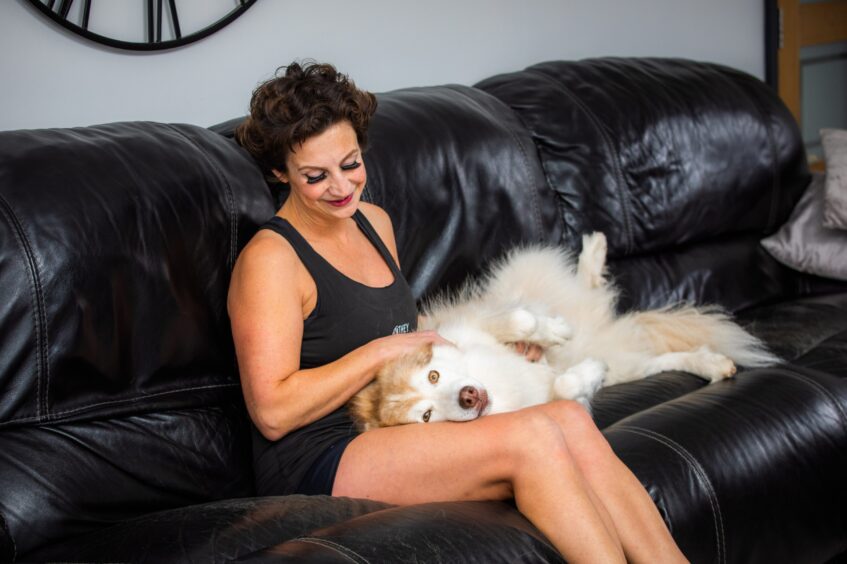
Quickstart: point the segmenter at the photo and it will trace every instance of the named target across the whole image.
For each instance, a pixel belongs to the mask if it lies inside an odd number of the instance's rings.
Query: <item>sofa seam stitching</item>
[[[639,427],[624,425],[615,428],[627,431],[647,437],[663,444],[678,454],[695,472],[701,484],[705,487],[713,514],[713,521],[715,528],[719,562],[725,563],[723,520],[717,495],[705,471],[693,456],[683,447],[668,437],[660,433]]]
[[[146,399],[158,397],[171,394],[177,394],[192,391],[202,391],[206,390],[238,387],[239,384],[232,383],[230,384],[220,384],[197,387],[191,387],[175,389],[118,400],[107,401],[53,413],[52,419],[56,419],[64,416],[86,411],[95,408],[113,405],[126,404],[131,404]],[[34,422],[42,422],[38,418],[32,417],[9,420],[8,422],[1,424],[0,429],[16,424]]]
[[[60,416],[66,415],[98,407],[128,403],[134,403],[140,400],[189,391],[195,391],[206,390],[230,387],[235,387],[237,384],[216,384],[198,387],[189,387],[138,396],[121,400],[115,400],[88,405],[84,407],[76,408],[55,413],[55,415]]]
[[[627,239],[626,254],[631,254],[634,249],[634,237],[632,231],[632,213],[624,188],[625,183],[619,154],[606,131],[603,127],[603,123],[589,107],[567,86],[563,83],[555,80],[545,73],[537,69],[527,69],[527,71],[539,76],[548,82],[556,86],[572,100],[589,119],[601,137],[604,144],[611,155],[615,178],[617,182],[616,190],[621,205]]]
[[[213,168],[224,185],[230,222],[230,241],[228,261],[228,268],[231,273],[234,267],[236,250],[237,246],[236,241],[238,226],[238,222],[237,215],[235,211],[235,201],[233,192],[228,180],[218,166],[216,162],[211,159],[203,148],[191,138],[172,124],[167,124],[171,129],[191,144],[202,155],[204,160]]]
[[[556,190],[545,160],[541,157],[536,137],[534,133],[534,129],[529,126],[521,113],[519,112],[508,103],[501,99],[494,93],[479,87],[474,87],[491,95],[495,98],[499,100],[511,110],[528,134],[537,154],[542,178],[543,178],[543,186],[553,194],[556,207],[559,213],[556,216],[556,220],[562,226],[562,231],[560,237],[560,243],[567,243],[572,239],[568,234],[575,228],[566,221],[566,216],[570,213],[561,194]]]
[[[355,551],[338,543],[324,539],[313,537],[299,537],[293,541],[298,542],[310,543],[334,550],[351,561],[360,564],[367,564],[370,562]]]
[[[544,185],[554,196],[554,200],[559,213],[556,217],[561,224],[562,228],[561,241],[564,242],[568,240],[568,234],[569,228],[574,228],[565,221],[565,216],[569,213],[564,204],[564,199],[557,191],[552,181],[544,159],[539,154],[538,159],[542,176],[544,181]],[[501,100],[517,117],[521,124],[528,133],[537,153],[539,152],[538,144],[534,141],[533,129],[528,126],[522,115],[508,104]],[[491,93],[491,95],[500,100],[497,96]]]
[[[816,389],[831,401],[843,422],[847,422],[847,413],[841,406],[837,398],[821,384],[813,379],[800,373],[792,372],[787,372],[786,375],[801,382],[803,382]]]
[[[542,242],[542,232],[543,222],[540,209],[540,204],[538,200],[538,186],[532,186],[530,192],[530,196],[533,213],[535,221],[535,239]],[[520,152],[522,168],[527,179],[532,177],[529,165],[529,161],[525,145],[518,137],[512,128],[506,128],[509,136],[517,146]],[[497,103],[509,110],[514,117],[518,118],[522,127],[526,128],[515,111],[507,104],[495,96],[483,90],[474,88],[474,91],[480,92],[491,98]],[[468,101],[481,110],[486,111],[478,101],[472,98],[468,93],[458,89],[453,90],[465,97]]]
[[[37,412],[35,420],[40,421],[48,418],[48,403],[50,379],[48,357],[46,318],[43,291],[33,250],[24,230],[22,222],[4,197],[0,195],[0,206],[18,238],[19,245],[24,255],[27,267],[31,297],[34,308],[32,314],[36,340],[36,394]]]
[[[770,157],[770,166],[772,178],[771,203],[766,228],[766,232],[771,231],[776,220],[776,216],[778,209],[778,202],[780,191],[780,180],[777,163],[778,159],[778,153],[770,119],[771,115],[760,103],[757,95],[753,95],[747,83],[742,83],[741,87],[757,112],[764,128],[767,138]]]

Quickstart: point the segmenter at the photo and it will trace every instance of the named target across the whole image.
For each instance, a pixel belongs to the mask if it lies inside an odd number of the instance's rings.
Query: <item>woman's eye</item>
[[[319,175],[315,176],[305,175],[307,180],[308,185],[309,184],[314,184],[323,180],[326,178],[326,173],[322,173]]]
[[[431,370],[428,375],[428,380],[431,384],[435,384],[439,381],[440,376],[439,372],[435,370]]]
[[[430,409],[425,412],[422,417],[423,422],[428,423],[430,420],[432,414],[432,410]]]
[[[341,168],[343,170],[352,170],[358,168],[361,164],[362,163],[358,161],[354,161],[353,163],[342,165]]]

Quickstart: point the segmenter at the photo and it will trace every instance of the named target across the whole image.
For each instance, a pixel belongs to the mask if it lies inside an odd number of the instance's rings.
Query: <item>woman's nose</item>
[[[330,191],[334,191],[342,194],[340,195],[346,195],[349,191],[350,187],[354,185],[353,181],[341,172],[336,172],[329,177],[330,183],[329,187]]]

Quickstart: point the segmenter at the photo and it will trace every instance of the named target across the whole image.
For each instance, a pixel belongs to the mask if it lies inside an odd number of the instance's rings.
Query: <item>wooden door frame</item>
[[[847,40],[847,0],[833,0],[811,3],[802,3],[798,0],[765,0],[765,28],[766,82],[775,89],[794,117],[798,124],[802,124],[801,75],[800,49],[804,47]]]

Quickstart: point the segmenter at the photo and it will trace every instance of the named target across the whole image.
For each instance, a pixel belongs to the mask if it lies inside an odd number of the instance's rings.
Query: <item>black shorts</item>
[[[331,495],[339,463],[342,455],[347,446],[355,437],[355,435],[341,440],[328,447],[315,461],[302,481],[296,493],[308,495]]]
[[[347,445],[359,434],[344,406],[317,421],[288,433],[280,439],[273,441],[267,439],[252,425],[252,447],[256,492],[260,496],[301,494],[330,495],[340,459]]]

